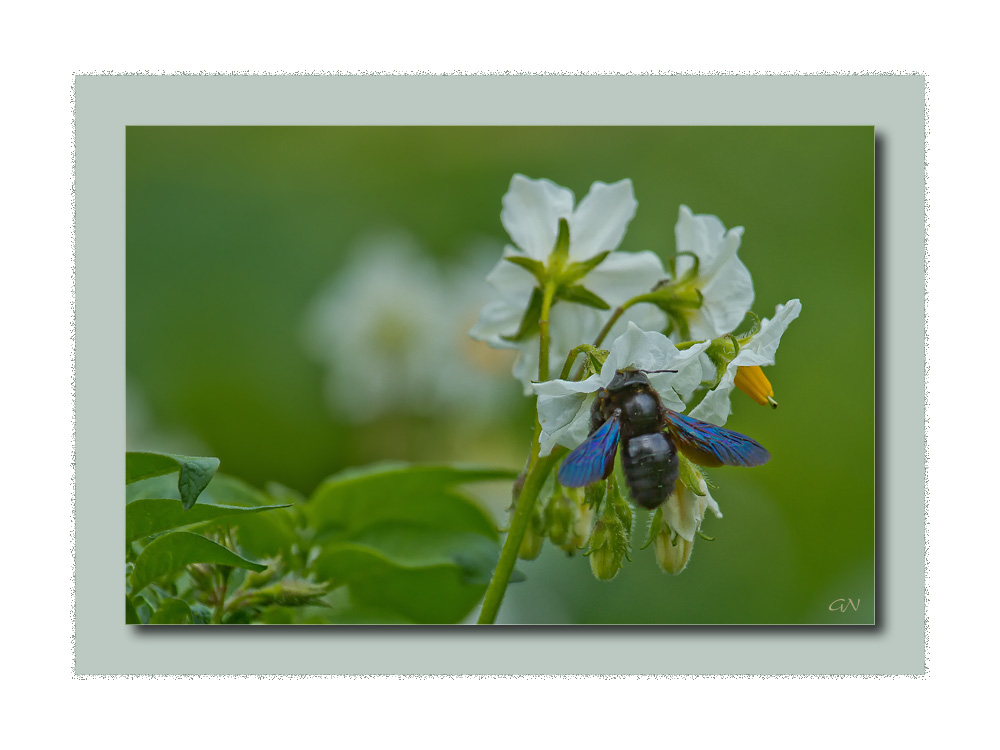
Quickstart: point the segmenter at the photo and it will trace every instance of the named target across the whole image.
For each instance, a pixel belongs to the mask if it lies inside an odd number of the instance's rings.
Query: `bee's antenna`
[[[647,374],[660,373],[677,373],[677,370],[669,369],[662,369],[660,370],[643,370],[641,371]]]

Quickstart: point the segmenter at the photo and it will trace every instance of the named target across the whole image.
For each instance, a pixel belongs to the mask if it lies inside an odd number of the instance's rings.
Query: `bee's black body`
[[[623,471],[633,500],[645,508],[655,509],[669,497],[679,476],[679,461],[675,444],[669,433],[664,431],[667,424],[667,411],[644,373],[637,370],[618,371],[608,387],[599,390],[591,409],[591,433],[593,433],[617,412],[621,431],[620,441]]]
[[[757,466],[767,462],[771,456],[764,447],[747,436],[671,410],[665,407],[643,371],[624,368],[617,372],[607,387],[598,390],[591,409],[590,431],[588,437],[563,460],[558,471],[559,482],[568,487],[583,487],[608,477],[614,469],[614,459],[620,445],[625,478],[633,500],[645,508],[654,509],[670,498],[679,477],[680,460],[678,450],[689,460],[700,466]],[[668,369],[653,372],[673,372]]]

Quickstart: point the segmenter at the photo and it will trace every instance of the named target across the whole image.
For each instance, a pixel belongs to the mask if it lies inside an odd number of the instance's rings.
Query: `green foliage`
[[[179,571],[189,565],[199,563],[246,568],[257,571],[263,571],[267,566],[244,559],[224,546],[197,534],[186,532],[173,532],[155,539],[146,546],[136,561],[130,582],[133,591],[140,591],[154,581]]]
[[[235,506],[202,504],[185,511],[180,500],[165,498],[148,498],[129,503],[126,507],[126,541],[131,542],[158,533],[183,527],[187,527],[226,517],[249,514],[274,509],[289,507],[288,505],[274,505],[249,508]]]
[[[156,611],[149,620],[149,624],[190,624],[192,621],[192,615],[191,608],[188,603],[180,599],[174,598],[169,598],[164,600]]]
[[[191,457],[171,454],[144,452],[128,452],[126,456],[126,483],[131,483],[152,477],[179,472],[177,484],[184,510],[190,509],[213,477],[219,465],[219,459],[210,457]]]
[[[264,492],[232,477],[214,473],[219,460],[151,453],[128,453],[126,499],[126,623],[135,624],[454,623],[466,617],[481,598],[499,555],[499,534],[490,517],[458,488],[462,485],[515,478],[516,472],[497,468],[438,465],[383,464],[343,472],[324,481],[308,500],[286,487],[271,483]],[[186,481],[175,481],[168,475],[179,471]]]
[[[429,623],[456,622],[466,615],[483,595],[499,553],[499,536],[493,522],[476,504],[454,489],[454,485],[499,479],[512,480],[517,472],[478,467],[383,464],[359,470],[349,470],[330,478],[320,486],[307,505],[307,517],[323,544],[310,570],[319,579],[347,587],[353,603],[393,611],[413,621]]]

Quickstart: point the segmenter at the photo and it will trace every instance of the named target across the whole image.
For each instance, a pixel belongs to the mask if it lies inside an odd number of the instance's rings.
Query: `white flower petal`
[[[732,332],[752,306],[754,298],[752,279],[749,272],[737,255],[743,231],[743,227],[736,227],[727,231],[719,218],[711,215],[694,215],[687,206],[681,206],[675,231],[678,252],[692,252],[699,258],[698,274],[693,283],[702,292],[703,306],[688,315],[688,325],[692,339],[712,338]],[[677,275],[681,277],[694,266],[694,259],[687,255],[679,255],[676,262]]]
[[[689,542],[694,541],[695,535],[699,529],[704,515],[704,506],[701,502],[702,498],[696,495],[678,481],[675,491],[662,506],[662,513],[663,519],[676,533]]]
[[[577,207],[569,221],[570,235],[570,261],[585,260],[603,251],[617,249],[637,208],[631,181],[626,179],[610,185],[602,182],[595,182]]]
[[[516,173],[511,180],[510,187],[502,200],[501,222],[516,245],[529,257],[539,260],[547,258],[554,246],[558,233],[558,222],[560,218],[570,219],[573,215],[574,195],[571,191],[545,179],[533,180]]]
[[[773,364],[775,356],[781,337],[791,322],[797,318],[801,311],[801,302],[797,299],[792,299],[786,305],[777,305],[774,318],[770,320],[766,319],[762,320],[760,330],[745,347],[766,361],[754,364]]]
[[[612,252],[604,261],[588,274],[582,282],[584,286],[602,298],[612,307],[616,307],[635,296],[650,291],[657,282],[667,277],[661,259],[654,253],[648,250],[633,253],[627,252]]]
[[[707,394],[698,405],[691,410],[690,416],[696,419],[720,426],[724,425],[731,411],[730,394],[734,386],[734,379],[738,368],[730,363],[718,386]]]
[[[717,503],[706,488],[706,494],[703,500],[706,510],[711,510],[717,518],[723,518],[723,515]]]
[[[501,259],[486,276],[486,281],[513,305],[521,307],[522,311],[526,308],[536,284],[536,280],[532,273],[526,269],[506,260]],[[524,255],[509,245],[504,248],[503,258],[514,256],[522,256]]]
[[[739,353],[728,365],[720,382],[691,412],[690,416],[717,425],[724,425],[731,411],[730,394],[734,387],[735,377],[739,366],[766,366],[774,364],[776,351],[782,335],[789,325],[800,313],[801,307],[799,300],[795,299],[784,305],[778,305],[773,320],[762,319],[760,331],[748,342],[742,346]]]
[[[714,338],[734,331],[752,307],[754,299],[753,283],[749,271],[739,258],[734,255],[729,263],[713,277],[707,281],[701,289],[703,297],[703,306],[690,322],[690,329],[693,339]]]
[[[709,277],[719,268],[730,253],[735,253],[742,231],[741,227],[734,229],[736,241],[735,247],[722,243],[726,236],[725,226],[716,216],[705,214],[695,215],[687,206],[681,205],[679,212],[679,217],[675,229],[676,244],[678,252],[692,252],[699,257],[699,277]],[[694,262],[689,256],[680,256],[677,261],[678,276],[682,275]]]
[[[524,310],[519,310],[504,300],[496,300],[486,304],[482,309],[478,320],[469,332],[469,336],[477,340],[483,341],[493,348],[519,348],[519,344],[501,338],[517,331]]]
[[[513,366],[512,373],[516,380],[522,383],[524,396],[530,396],[533,391],[533,385],[538,376],[539,350],[539,340],[537,335],[517,344],[520,353]]]
[[[583,443],[589,433],[590,421],[590,407],[592,399],[581,393],[569,393],[558,396],[539,397],[538,404],[539,422],[542,428],[540,436],[540,456],[549,455],[556,444],[571,448]]]

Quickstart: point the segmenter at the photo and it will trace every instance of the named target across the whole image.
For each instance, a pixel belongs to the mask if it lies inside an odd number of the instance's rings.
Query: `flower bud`
[[[607,492],[607,481],[599,481],[587,486],[585,490],[585,503],[593,509],[599,508]]]
[[[610,580],[614,578],[622,566],[623,550],[614,542],[616,522],[603,519],[598,520],[590,537],[588,554],[593,575],[600,580]]]
[[[593,523],[594,512],[592,508],[586,505],[578,505],[578,509],[571,537],[562,548],[571,554],[576,551],[583,548],[591,532],[591,527]]]
[[[593,573],[599,580],[610,580],[614,578],[623,565],[623,560],[630,559],[629,553],[631,524],[631,508],[623,509],[621,505],[628,505],[621,496],[614,482],[610,482],[609,497],[601,518],[597,521],[591,534],[588,551],[584,554],[589,556]]]
[[[536,502],[520,545],[518,553],[518,557],[524,560],[534,560],[540,553],[545,535],[545,524],[542,510],[539,502]]]
[[[676,575],[683,571],[689,561],[693,547],[693,542],[687,540],[675,533],[664,523],[653,541],[656,559],[661,569],[670,574]]]
[[[575,503],[565,494],[561,492],[554,495],[549,501],[544,512],[544,519],[545,535],[557,546],[563,547],[573,535],[576,516],[578,509]]]
[[[633,522],[633,512],[631,504],[617,491],[617,487],[615,487],[615,492],[611,501],[614,514],[620,523],[624,532],[627,536],[631,533]]]

